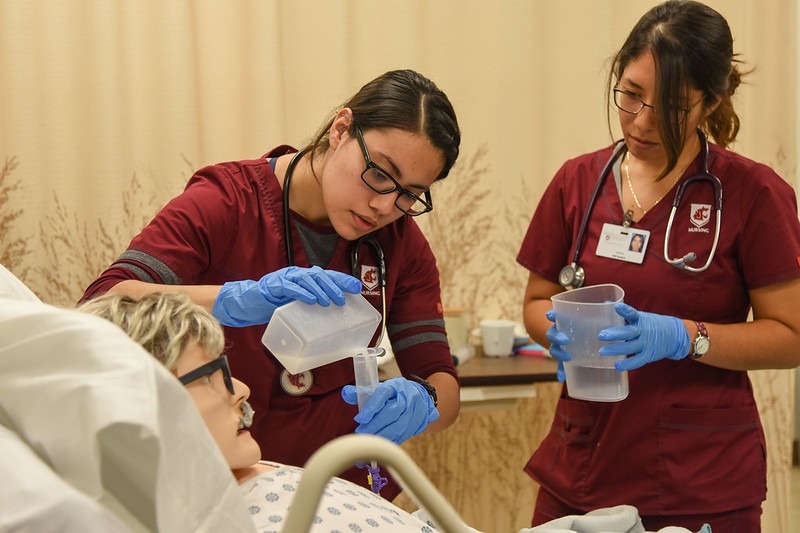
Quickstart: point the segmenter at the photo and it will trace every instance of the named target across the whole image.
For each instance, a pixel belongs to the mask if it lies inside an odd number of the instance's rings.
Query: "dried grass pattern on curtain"
[[[533,211],[531,205],[533,197],[523,179],[520,193],[508,201],[499,200],[503,180],[491,176],[491,169],[484,161],[490,150],[483,144],[471,155],[461,160],[438,190],[434,211],[430,217],[422,217],[420,224],[435,254],[441,278],[443,304],[447,308],[463,308],[470,311],[473,324],[490,315],[516,320],[520,320],[522,297],[527,274],[517,264],[515,259],[523,235]]]
[[[117,211],[123,220],[113,222],[117,217],[112,216],[89,220],[81,218],[79,209],[73,209],[61,202],[57,193],[53,193],[53,209],[39,222],[39,242],[45,252],[45,263],[32,267],[35,282],[47,288],[47,301],[63,305],[74,305],[87,285],[120,255],[132,238],[152,217],[160,207],[154,194],[145,192],[139,179],[135,173],[130,179],[127,188],[122,191],[122,202],[108,208]]]
[[[86,218],[82,207],[64,202],[56,191],[52,191],[52,204],[39,219],[38,228],[31,229],[28,235],[12,224],[22,215],[23,209],[10,209],[9,204],[15,193],[21,193],[20,182],[10,182],[9,175],[18,166],[15,159],[9,159],[4,167],[0,182],[0,257],[5,265],[11,270],[47,303],[68,306],[74,305],[90,282],[114,261],[127,247],[132,237],[138,233],[173,195],[185,184],[185,176],[175,180],[174,185],[158,176],[133,173],[127,182],[122,182],[119,188],[121,201],[106,201],[105,212],[93,220]],[[35,264],[26,261],[32,250],[29,245],[38,247],[41,252]],[[84,197],[81,202],[92,201]]]
[[[12,180],[11,175],[18,166],[17,158],[13,156],[6,158],[0,174],[0,263],[20,278],[24,278],[28,272],[28,267],[24,266],[24,261],[29,252],[28,241],[17,228],[20,218],[25,210],[19,208],[13,209],[11,201],[15,193],[21,192],[21,180]]]

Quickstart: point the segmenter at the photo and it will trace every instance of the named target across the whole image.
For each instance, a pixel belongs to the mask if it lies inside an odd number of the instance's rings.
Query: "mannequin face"
[[[229,465],[233,469],[246,468],[258,462],[261,457],[260,448],[249,432],[241,426],[240,418],[242,414],[241,404],[250,396],[250,389],[239,380],[232,378],[235,394],[231,394],[225,385],[222,368],[210,375],[185,384],[186,391],[190,394],[211,434]],[[177,376],[181,376],[215,359],[197,344],[191,343],[184,351],[178,361],[176,372]]]
[[[362,181],[361,176],[366,167],[365,159],[355,136],[347,133],[351,120],[348,108],[340,111],[331,128],[330,139],[331,145],[321,179],[323,197],[330,222],[339,235],[349,240],[353,240],[387,225],[401,217],[403,213],[395,205],[398,193],[379,194],[371,189]],[[409,132],[395,128],[363,130],[364,142],[372,161],[391,175],[402,187],[419,196],[429,189],[444,166],[443,153],[433,146],[424,134]]]

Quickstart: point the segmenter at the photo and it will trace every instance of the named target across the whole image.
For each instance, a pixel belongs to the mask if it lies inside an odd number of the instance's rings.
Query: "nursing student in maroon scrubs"
[[[550,432],[525,467],[540,486],[533,518],[534,525],[566,515],[623,504],[636,506],[648,531],[672,525],[698,531],[706,522],[716,532],[760,531],[761,505],[766,496],[766,446],[747,370],[796,367],[800,362],[800,228],[794,190],[770,168],[727,149],[740,129],[732,98],[740,83],[742,70],[726,19],[702,3],[677,0],[656,5],[639,20],[613,60],[607,89],[613,114],[618,118],[623,137],[620,143],[571,159],[559,169],[538,205],[516,260],[531,272],[524,299],[524,320],[529,333],[561,362],[570,358],[567,335],[555,327],[550,296],[579,285],[618,284],[625,290],[625,303],[616,306],[626,325],[600,331],[604,355],[629,355],[615,366],[628,372],[630,394],[624,401],[605,403],[579,400],[562,393]],[[629,240],[619,238],[619,250],[609,250],[614,238],[635,233],[645,235],[640,252],[628,250]],[[667,235],[674,198],[683,193]],[[592,194],[602,173],[604,179],[591,203]]]

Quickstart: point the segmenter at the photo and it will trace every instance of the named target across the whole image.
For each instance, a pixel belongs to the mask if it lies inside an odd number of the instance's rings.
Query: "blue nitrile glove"
[[[601,347],[599,351],[601,355],[615,356],[632,354],[632,357],[616,362],[615,367],[618,371],[633,370],[655,361],[666,359],[680,360],[688,355],[690,347],[689,335],[682,321],[675,317],[639,311],[624,303],[617,303],[615,307],[616,312],[626,320],[626,325],[610,327],[600,331],[598,338],[603,341],[623,341]]]
[[[562,348],[569,343],[569,339],[566,334],[558,330],[555,324],[555,311],[551,309],[546,314],[547,319],[554,322],[553,326],[546,332],[546,337],[550,343],[549,353],[554,359],[558,361],[557,378],[559,382],[565,382],[564,362],[571,360],[571,354]]]
[[[354,433],[379,435],[392,441],[398,445],[423,431],[427,425],[439,419],[439,414],[430,395],[422,385],[402,377],[398,377],[381,382],[354,418],[359,424]],[[345,385],[341,394],[344,401],[352,405],[357,405],[357,394],[355,385]]]
[[[303,268],[291,266],[265,275],[259,281],[247,280],[228,282],[223,285],[212,309],[212,315],[225,326],[242,327],[268,323],[277,308],[296,299],[309,304],[317,304],[327,307],[332,301],[337,305],[344,305],[345,301],[343,292],[360,293],[362,286],[361,281],[354,277],[337,271],[325,270],[319,267]]]

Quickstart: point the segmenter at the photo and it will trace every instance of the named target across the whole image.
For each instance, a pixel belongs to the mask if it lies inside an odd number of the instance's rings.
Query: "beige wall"
[[[609,57],[652,0],[449,0],[323,1],[105,0],[0,0],[0,158],[5,164],[0,180],[0,260],[50,303],[70,304],[166,200],[178,193],[193,168],[218,161],[256,157],[278,143],[302,144],[331,110],[366,81],[391,68],[412,67],[430,76],[452,97],[463,131],[463,156],[451,177],[434,190],[436,210],[422,222],[440,261],[446,306],[472,308],[475,321],[485,316],[518,318],[526,274],[513,260],[532,211],[554,171],[567,158],[611,141],[605,123],[603,82]],[[735,99],[744,124],[735,150],[770,164],[791,183],[796,183],[796,6],[793,0],[710,0],[729,19],[743,60],[757,69]],[[776,521],[769,531],[785,531],[785,489],[791,415],[791,372],[756,372],[755,379],[770,441],[770,501],[766,512]]]

